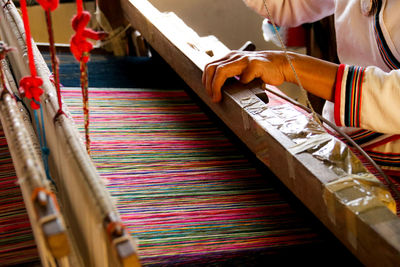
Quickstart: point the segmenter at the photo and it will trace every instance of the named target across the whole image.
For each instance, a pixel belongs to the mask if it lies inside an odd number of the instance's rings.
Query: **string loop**
[[[40,97],[43,93],[43,89],[39,87],[43,84],[43,80],[40,77],[36,76],[25,76],[20,80],[20,84],[19,91],[22,97],[23,96],[24,96],[29,99],[34,100],[30,102],[30,104],[32,109],[36,110],[40,108]]]
[[[95,40],[101,40],[107,37],[107,33],[103,32],[97,32],[91,29],[86,27],[89,22],[91,18],[90,13],[86,11],[82,11],[81,13],[74,16],[72,20],[72,27],[76,32],[71,39],[70,46],[71,51],[76,59],[79,61],[83,61],[87,63],[89,59],[89,53],[93,48],[93,44],[87,40],[87,38]]]

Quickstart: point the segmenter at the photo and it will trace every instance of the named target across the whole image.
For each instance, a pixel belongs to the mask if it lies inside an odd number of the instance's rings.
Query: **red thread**
[[[31,37],[29,21],[26,4],[26,0],[21,0],[20,3],[22,13],[22,17],[25,30],[26,42],[31,76],[23,77],[20,81],[20,85],[19,90],[22,96],[24,96],[32,100],[30,104],[33,109],[40,109],[40,97],[43,93],[43,91],[40,87],[43,83],[42,79],[37,76],[36,68],[35,68]]]
[[[77,7],[77,14],[80,15],[83,11],[83,2],[82,0],[78,0],[76,1]]]
[[[43,93],[43,91],[40,87],[43,83],[42,79],[40,77],[36,76],[25,76],[27,77],[23,77],[20,81],[20,85],[19,90],[21,95],[33,100],[30,103],[32,109],[39,109],[40,107],[40,97]]]
[[[75,58],[80,62],[81,81],[81,86],[83,98],[83,104],[85,123],[85,128],[86,148],[89,155],[90,155],[90,147],[89,124],[88,89],[87,64],[86,64],[89,60],[89,54],[93,47],[92,43],[87,40],[87,38],[95,40],[100,40],[106,37],[108,35],[104,32],[97,32],[85,26],[90,22],[91,16],[89,12],[83,10],[83,5],[82,0],[77,0],[77,14],[73,17],[72,22],[72,27],[76,32],[71,39],[70,44],[70,49]]]
[[[60,88],[59,75],[59,63],[58,59],[56,55],[56,51],[53,30],[51,16],[51,11],[54,11],[58,6],[60,0],[36,0],[42,7],[45,11],[46,20],[49,38],[50,50],[51,58],[51,62],[54,78],[51,77],[49,78],[53,83],[56,88],[57,96],[59,107],[59,109],[54,119],[55,121],[60,114],[65,114],[62,109],[62,105]]]
[[[53,11],[58,7],[59,1],[60,0],[37,0],[38,3],[42,6],[45,11],[49,11],[47,10]]]
[[[89,28],[86,28],[86,26],[89,22],[91,18],[90,13],[86,11],[82,11],[81,13],[74,16],[72,20],[72,27],[76,32],[71,39],[70,43],[70,47],[71,51],[75,57],[79,61],[83,61],[87,63],[89,59],[89,52],[93,49],[93,45],[87,39],[87,38],[95,40],[99,40],[103,39],[108,35],[104,32],[97,32]]]
[[[31,34],[30,30],[29,21],[26,4],[26,0],[21,0],[20,3],[22,14],[23,22],[25,30],[26,40],[27,50],[28,54],[29,64],[31,75],[32,76],[36,76],[36,69],[34,63],[33,51],[32,46]]]
[[[55,85],[59,107],[59,109],[54,119],[55,120],[57,119],[59,115],[64,114],[65,114],[62,109],[62,105],[61,94],[59,76],[59,63],[58,59],[56,55],[56,51],[54,38],[53,29],[52,25],[51,14],[49,10],[46,10],[45,12],[49,38],[50,47],[51,61],[54,79],[50,78],[50,79],[53,83]]]
[[[80,80],[82,92],[83,107],[84,119],[85,134],[86,144],[86,148],[89,155],[90,155],[91,151],[90,147],[91,143],[90,137],[89,126],[89,99],[88,84],[87,65],[86,63],[81,61],[80,68],[81,75]]]

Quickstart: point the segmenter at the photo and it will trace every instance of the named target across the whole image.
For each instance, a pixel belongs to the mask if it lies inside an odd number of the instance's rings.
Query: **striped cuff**
[[[335,121],[338,126],[359,127],[361,122],[360,118],[362,99],[362,85],[365,69],[365,68],[354,66],[348,66],[341,64],[338,70],[336,79],[335,92],[335,104],[334,113]]]

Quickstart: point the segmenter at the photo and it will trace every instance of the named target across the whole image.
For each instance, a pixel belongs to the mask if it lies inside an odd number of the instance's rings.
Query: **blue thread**
[[[43,109],[39,102],[32,100],[33,101],[40,106],[41,119],[42,125],[42,131],[40,128],[39,120],[37,112],[37,110],[34,110],[34,115],[36,123],[36,126],[38,134],[41,150],[42,154],[42,158],[44,166],[47,179],[56,187],[55,181],[51,178],[49,170],[48,159],[50,152],[49,148],[47,147],[45,130],[44,125]]]

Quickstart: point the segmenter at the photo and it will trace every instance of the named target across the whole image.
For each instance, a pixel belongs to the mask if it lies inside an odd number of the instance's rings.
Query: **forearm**
[[[339,65],[308,56],[289,52],[288,55],[304,89],[313,94],[327,100],[332,101],[334,100],[334,96],[336,75]],[[292,69],[288,62],[283,69],[285,81],[290,82],[297,84],[295,74]]]
[[[221,89],[226,80],[231,77],[239,77],[242,83],[248,83],[254,79],[261,78],[267,84],[278,86],[285,81],[297,84],[295,75],[283,51],[256,51],[252,52],[242,51],[233,51],[222,58],[212,62],[206,65],[203,75],[203,83],[208,94],[212,97],[214,102],[220,102],[222,97]],[[304,88],[308,91],[318,96],[331,101],[333,100],[335,82],[338,65],[307,56],[288,52],[288,55]]]

